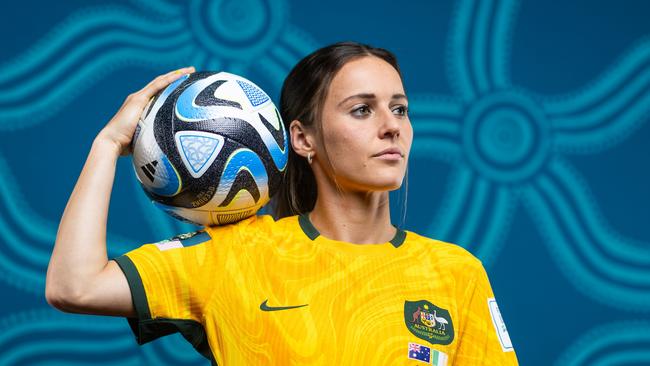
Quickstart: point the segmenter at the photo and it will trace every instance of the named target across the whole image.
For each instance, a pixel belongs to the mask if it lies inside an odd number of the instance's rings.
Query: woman
[[[292,149],[283,188],[275,199],[276,221],[269,216],[256,216],[232,225],[211,228],[163,242],[145,245],[111,261],[106,254],[106,218],[117,157],[126,153],[139,116],[146,103],[159,90],[194,68],[186,68],[158,77],[141,90],[129,96],[117,114],[97,136],[64,213],[48,271],[46,296],[49,303],[64,311],[127,317],[140,344],[173,332],[181,332],[203,356],[219,364],[335,364],[407,364],[418,360],[436,364],[474,365],[479,364],[509,365],[517,363],[484,269],[477,259],[460,247],[400,230],[391,224],[388,192],[399,188],[405,175],[413,134],[407,111],[408,103],[395,57],[389,51],[355,43],[340,43],[318,50],[299,62],[284,82],[281,99],[281,114],[291,137]]]

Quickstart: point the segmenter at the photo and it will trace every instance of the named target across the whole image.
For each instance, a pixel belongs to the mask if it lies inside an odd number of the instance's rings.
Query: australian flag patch
[[[431,348],[415,343],[409,343],[408,352],[408,358],[411,359],[421,361],[426,363],[430,363],[431,352]]]

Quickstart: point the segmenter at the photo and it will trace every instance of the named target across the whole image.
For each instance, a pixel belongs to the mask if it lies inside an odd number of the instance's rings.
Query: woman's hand
[[[116,146],[121,155],[128,155],[130,151],[129,147],[141,115],[149,100],[161,90],[182,76],[182,75],[195,72],[194,67],[185,67],[159,76],[154,79],[142,89],[128,96],[118,111],[98,135],[95,141],[102,140],[110,142]]]

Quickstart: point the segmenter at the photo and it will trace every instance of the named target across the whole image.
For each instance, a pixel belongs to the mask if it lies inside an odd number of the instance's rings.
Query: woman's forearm
[[[109,139],[103,138],[101,132],[93,143],[84,166],[67,204],[61,219],[47,273],[46,286],[46,297],[56,302],[57,298],[75,299],[87,292],[86,288],[107,264],[106,230],[109,205],[116,168],[116,162],[120,155],[120,147]]]

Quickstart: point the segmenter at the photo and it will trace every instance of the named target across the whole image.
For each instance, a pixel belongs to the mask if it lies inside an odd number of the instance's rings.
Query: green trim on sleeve
[[[114,259],[124,273],[130,288],[134,307],[138,318],[127,318],[129,324],[136,338],[136,342],[140,345],[147,343],[161,337],[178,332],[203,356],[209,360],[212,365],[217,365],[209,345],[206,331],[202,324],[195,320],[185,319],[158,318],[152,319],[143,283],[136,266],[128,256],[124,255]]]
[[[149,307],[144,287],[138,271],[134,264],[128,256],[124,255],[114,259],[118,264],[126,276],[131,292],[133,303],[138,319],[142,320],[151,318]]]
[[[204,357],[210,361],[212,365],[218,365],[213,356],[207,337],[207,334],[202,324],[193,320],[162,318],[157,318],[140,321],[139,328],[144,337],[153,337],[145,341],[147,342],[156,339],[160,337],[178,332]]]

